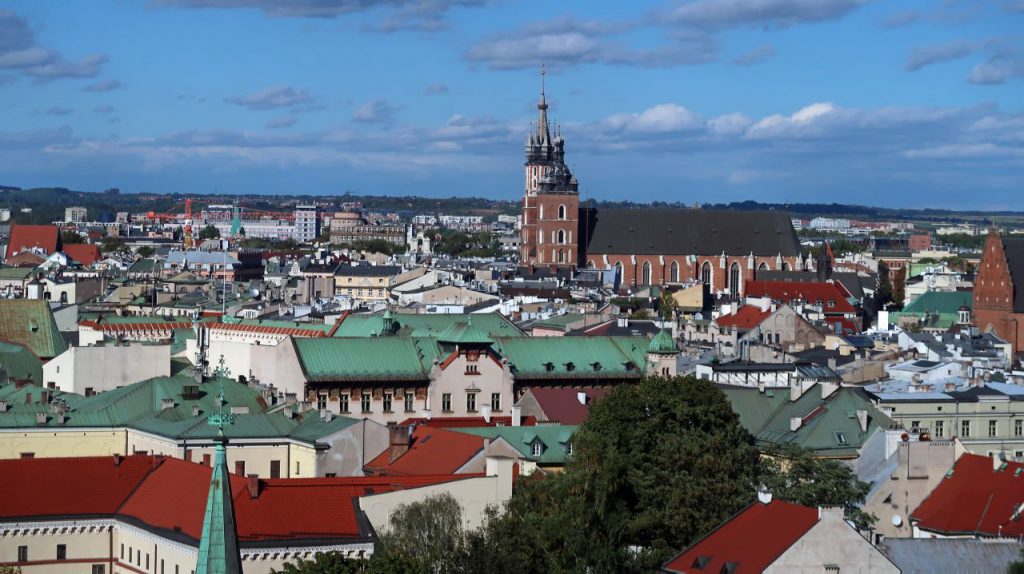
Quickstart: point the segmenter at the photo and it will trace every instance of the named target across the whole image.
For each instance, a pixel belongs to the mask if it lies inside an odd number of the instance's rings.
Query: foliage
[[[394,255],[404,253],[405,249],[405,245],[400,245],[384,239],[373,239],[371,240],[361,240],[338,246],[341,247],[371,253],[381,253],[387,255]]]
[[[0,566],[0,574],[21,574],[22,572],[21,568],[16,566]]]
[[[946,246],[957,249],[968,249],[972,250],[982,248],[987,238],[984,234],[979,235],[961,234],[951,234],[949,235],[943,235],[938,237],[938,241]]]
[[[155,252],[155,249],[152,247],[147,245],[143,245],[136,250],[136,254],[143,258],[147,258],[152,256]]]
[[[212,224],[208,224],[200,230],[198,235],[198,239],[202,241],[220,238],[220,232],[218,228]]]
[[[465,541],[461,506],[457,500],[448,493],[428,497],[424,500],[399,507],[389,521],[389,528],[381,537],[380,551],[384,558],[402,556],[413,557],[430,572],[447,572],[454,571]]]
[[[857,505],[862,504],[870,488],[869,484],[859,480],[849,468],[833,460],[814,458],[812,451],[788,444],[768,448],[760,464],[760,484],[775,497],[806,506],[844,506],[848,516],[861,529],[867,528],[874,524],[876,517],[860,510]]]
[[[437,235],[431,245],[433,252],[458,257],[500,257],[502,252],[497,236],[487,231],[469,233],[455,230],[443,230],[430,232]]]
[[[875,303],[877,309],[886,309],[888,305],[892,303],[893,299],[893,289],[889,265],[883,261],[878,264],[878,288],[875,293]]]
[[[119,252],[127,250],[127,247],[122,239],[117,237],[106,237],[101,240],[100,249],[102,253],[110,253]]]
[[[339,552],[316,553],[314,560],[307,560],[300,558],[295,563],[285,563],[280,570],[273,569],[272,574],[359,574],[368,572],[368,561],[356,559],[347,559]]]
[[[1021,551],[1021,560],[1016,561],[1012,562],[1008,565],[1007,574],[1024,574],[1024,548]]]
[[[902,309],[905,298],[905,292],[907,271],[907,267],[902,267],[893,272],[892,285],[892,296],[893,302],[892,307],[898,309]]]
[[[298,249],[302,246],[299,243],[292,239],[277,240],[264,238],[241,238],[238,243],[240,247],[248,249],[267,249],[285,251],[293,251]]]
[[[62,244],[66,245],[73,244],[81,244],[85,242],[85,238],[77,232],[72,230],[66,230],[61,232],[61,240]]]

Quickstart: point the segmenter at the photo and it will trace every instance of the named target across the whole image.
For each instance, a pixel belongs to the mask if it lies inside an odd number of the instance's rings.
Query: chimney
[[[40,413],[36,413],[36,420],[37,424],[42,425],[46,424],[47,420],[47,416],[45,412],[38,412]]]
[[[199,416],[199,414],[200,410],[198,405],[193,405],[192,410],[192,416],[194,417]]]
[[[161,400],[161,410],[170,409],[174,407],[174,399],[170,397],[166,397]]]
[[[5,401],[0,401],[0,413],[6,412],[8,409],[8,403]]]
[[[790,428],[791,432],[797,431],[802,425],[802,417],[790,417]]]
[[[834,371],[837,369],[837,359],[834,357],[830,357],[828,360],[828,368]]]
[[[828,398],[838,390],[839,386],[838,384],[830,382],[819,382],[818,384],[821,390],[821,397],[823,400]]]
[[[805,390],[803,386],[803,382],[799,380],[792,382],[790,389],[790,401],[794,402],[800,398]]]
[[[998,453],[994,452],[992,455],[993,471],[999,471],[1005,464],[1004,458],[1002,453]]]
[[[771,503],[773,498],[772,493],[767,490],[759,489],[757,495],[759,502],[766,505]]]
[[[63,412],[59,412],[57,416],[57,422],[60,426],[65,424],[66,416]]]
[[[515,460],[509,457],[493,456],[487,456],[485,462],[485,472],[488,477],[496,477],[497,481],[496,486],[499,501],[503,502],[507,501],[511,498],[513,489],[514,469]]]
[[[868,415],[867,411],[863,409],[858,409],[860,410],[856,410],[856,416],[859,423],[860,429],[862,433],[867,432],[868,422]]]
[[[587,400],[588,398],[586,392],[580,391],[578,392],[577,393],[577,399],[580,404],[584,406],[588,405],[587,404]]]
[[[517,427],[522,426],[522,422],[521,407],[517,405],[511,407],[512,426]]]
[[[490,406],[486,405],[481,407],[481,413],[485,423],[490,423],[492,414]]]
[[[406,425],[396,425],[389,427],[389,464],[392,463],[407,452],[411,444],[413,427]]]
[[[297,401],[297,397],[296,393],[285,393],[285,403],[289,405],[294,405]]]
[[[293,418],[293,414],[294,408],[293,406],[289,404],[282,409],[283,416],[287,419],[291,419]]]
[[[114,457],[114,465],[115,467],[119,467],[122,461],[122,456],[119,454],[115,454]]]
[[[251,499],[256,499],[259,495],[260,486],[259,479],[257,474],[250,474],[246,476],[247,480],[247,486],[249,494]]]

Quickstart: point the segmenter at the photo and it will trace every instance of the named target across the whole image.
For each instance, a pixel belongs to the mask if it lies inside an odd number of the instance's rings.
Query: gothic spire
[[[537,130],[537,144],[544,146],[550,145],[551,138],[549,128],[547,114],[548,106],[546,102],[545,87],[545,81],[546,71],[542,64],[541,77],[541,98],[537,107],[539,111],[538,115]]]
[[[224,426],[233,424],[234,416],[224,412],[223,374],[220,378],[220,391],[218,395],[218,412],[208,417],[208,423],[218,427],[214,461],[205,512],[195,574],[241,574],[242,570],[233,505],[231,486],[226,461],[226,438],[223,431]],[[225,372],[222,356],[220,371]]]

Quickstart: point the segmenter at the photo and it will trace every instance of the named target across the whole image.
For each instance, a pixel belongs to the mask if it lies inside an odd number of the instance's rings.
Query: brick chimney
[[[247,480],[247,486],[249,494],[252,500],[258,498],[260,489],[259,479],[257,474],[250,474],[246,476]]]
[[[412,441],[412,435],[413,427],[406,425],[396,425],[389,428],[389,464],[392,463],[408,451]]]

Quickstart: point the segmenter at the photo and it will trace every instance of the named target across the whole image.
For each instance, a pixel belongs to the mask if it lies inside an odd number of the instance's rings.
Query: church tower
[[[545,73],[542,68],[541,92],[536,125],[531,127],[525,143],[525,188],[522,211],[521,240],[521,264],[528,265],[574,266],[579,258],[579,221],[580,217],[578,183],[565,163],[564,141],[556,125],[553,136],[548,120],[544,80]]]

